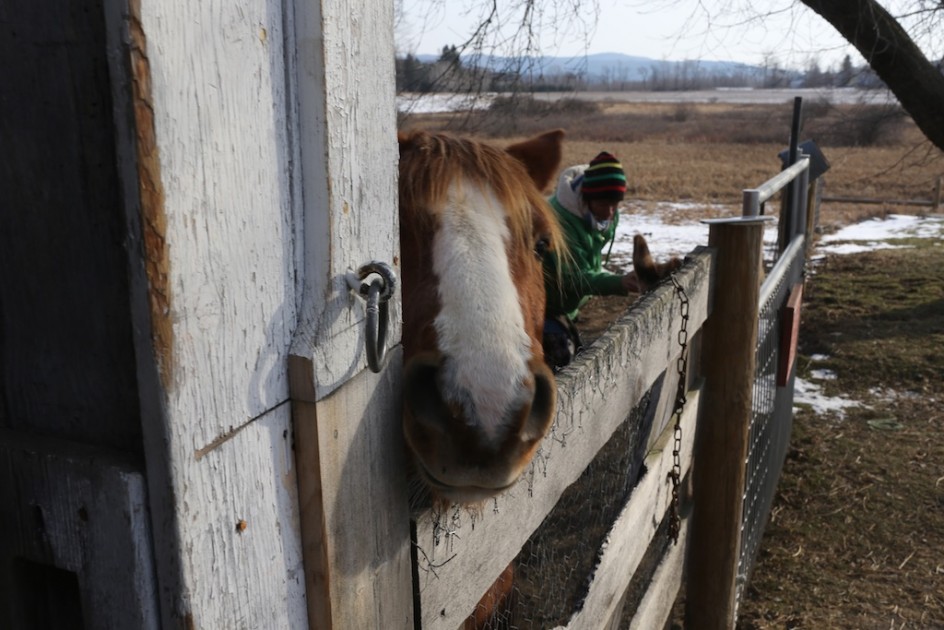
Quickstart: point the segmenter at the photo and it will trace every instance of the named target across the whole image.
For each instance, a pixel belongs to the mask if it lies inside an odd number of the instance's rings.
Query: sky
[[[828,23],[796,0],[647,0],[538,0],[535,20],[540,53],[549,56],[576,56],[607,52],[669,60],[695,59],[742,62],[757,65],[774,60],[783,68],[807,68],[814,59],[823,70],[838,66],[847,53],[858,66],[864,60]],[[493,5],[487,0],[400,0],[396,37],[398,54],[437,54],[447,45],[460,45],[470,37],[473,25],[481,22],[483,10]],[[513,45],[501,40],[515,30],[491,28],[484,51],[507,56],[512,49],[522,50],[520,40]],[[493,23],[519,24],[522,17],[519,8],[527,0],[497,0],[499,14]],[[884,5],[901,4],[909,0],[894,0]]]

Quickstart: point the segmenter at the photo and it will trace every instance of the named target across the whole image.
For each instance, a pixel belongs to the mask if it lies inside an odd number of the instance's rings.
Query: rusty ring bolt
[[[372,372],[378,373],[383,369],[386,359],[386,339],[389,317],[388,301],[394,294],[397,280],[396,274],[390,266],[383,262],[371,261],[358,269],[356,276],[359,285],[351,278],[347,279],[350,287],[366,300],[365,347],[368,365]],[[377,276],[368,284],[365,280],[372,275]]]

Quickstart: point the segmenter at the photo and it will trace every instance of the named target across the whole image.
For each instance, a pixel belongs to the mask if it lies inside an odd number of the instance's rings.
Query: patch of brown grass
[[[408,117],[403,125],[452,130],[506,144],[549,129],[562,128],[567,131],[564,152],[564,165],[585,163],[602,150],[614,152],[628,169],[630,184],[629,197],[647,200],[740,204],[742,190],[763,183],[782,168],[778,154],[789,142],[790,105],[685,104],[683,116],[677,104],[598,102],[598,111],[577,110],[567,103],[552,111],[539,104],[537,115],[516,116],[509,112],[454,116],[441,114]],[[810,116],[800,137],[815,140],[832,166],[822,179],[825,195],[902,199],[931,199],[936,179],[944,173],[944,155],[920,137],[909,119],[901,119],[896,144],[877,146],[840,146],[830,143],[831,134],[817,135],[817,131],[851,124],[855,119],[855,107],[829,107],[810,107]],[[847,203],[824,206],[824,222],[830,224],[830,212],[849,212]],[[852,210],[854,214],[883,213],[882,205]],[[921,212],[921,207],[888,206],[887,210]],[[489,117],[498,124],[483,128]]]
[[[799,369],[808,378],[812,354],[826,354],[830,359],[815,366],[832,368],[838,378],[826,382],[826,393],[864,402],[864,407],[847,409],[844,418],[802,410],[796,415],[791,445],[758,562],[740,612],[739,630],[759,630],[789,628],[944,628],[944,487],[944,445],[939,438],[944,427],[944,363],[938,351],[944,338],[944,250],[928,245],[910,250],[887,250],[829,259],[829,266],[814,274],[804,299]]]

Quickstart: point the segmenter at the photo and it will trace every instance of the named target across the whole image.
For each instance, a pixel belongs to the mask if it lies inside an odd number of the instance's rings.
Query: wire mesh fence
[[[513,580],[502,606],[494,606],[495,600],[479,602],[480,612],[488,612],[488,618],[480,625],[470,623],[466,626],[486,629],[540,629],[564,626],[582,607],[612,524],[624,508],[636,484],[645,471],[642,466],[653,425],[654,413],[662,383],[661,378],[623,421],[576,482],[564,492],[553,509],[530,537],[512,564]],[[484,606],[492,606],[492,611],[485,611]]]
[[[793,375],[785,386],[778,387],[777,382],[783,324],[782,309],[793,286],[802,279],[805,258],[804,238],[801,234],[779,257],[765,280],[761,290],[756,351],[756,372],[752,397],[752,410],[750,424],[737,577],[736,600],[740,601],[756,557],[776,492],[792,429]]]

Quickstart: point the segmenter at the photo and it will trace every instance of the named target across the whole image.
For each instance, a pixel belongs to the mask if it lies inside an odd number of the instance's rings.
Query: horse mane
[[[567,251],[560,227],[547,201],[533,182],[527,165],[501,148],[489,144],[447,134],[416,130],[399,133],[400,146],[399,197],[401,213],[409,213],[412,221],[434,221],[436,211],[442,207],[450,186],[456,183],[464,182],[491,190],[508,212],[509,229],[516,242],[532,246],[533,211],[541,214],[548,228],[551,249],[560,252]]]

